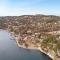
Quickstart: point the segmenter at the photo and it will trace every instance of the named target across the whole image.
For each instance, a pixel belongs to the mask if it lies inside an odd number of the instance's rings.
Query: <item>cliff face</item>
[[[25,15],[23,16],[12,16],[0,17],[0,29],[6,29],[10,32],[15,36],[17,41],[18,41],[18,45],[26,48],[32,48],[36,49],[36,48],[51,56],[53,58],[55,59],[53,60],[57,59],[56,60],[60,59],[60,17],[58,16],[54,16],[50,15],[52,16],[40,15]]]

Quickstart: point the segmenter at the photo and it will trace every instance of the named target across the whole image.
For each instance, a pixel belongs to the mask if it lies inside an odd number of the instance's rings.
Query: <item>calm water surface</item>
[[[50,60],[50,58],[44,54],[40,52],[33,50],[28,50],[21,48],[17,47],[15,40],[11,40],[12,37],[10,35],[7,31],[1,30],[0,31],[0,60]]]

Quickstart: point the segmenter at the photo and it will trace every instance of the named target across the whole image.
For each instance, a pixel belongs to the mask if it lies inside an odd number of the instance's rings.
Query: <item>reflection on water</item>
[[[21,48],[17,47],[15,40],[11,40],[10,38],[12,38],[8,32],[3,30],[1,30],[0,33],[0,60],[49,60],[49,57],[40,52],[39,52],[35,50],[28,50]]]

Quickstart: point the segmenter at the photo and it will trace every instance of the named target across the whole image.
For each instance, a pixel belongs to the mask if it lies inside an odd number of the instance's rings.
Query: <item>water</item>
[[[12,37],[10,35],[7,31],[1,30],[0,33],[0,60],[50,60],[50,58],[46,55],[42,53],[35,50],[28,50],[21,48],[19,48],[16,44],[15,40],[11,40]]]

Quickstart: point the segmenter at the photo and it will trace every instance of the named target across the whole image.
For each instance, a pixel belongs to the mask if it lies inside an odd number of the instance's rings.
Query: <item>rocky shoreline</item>
[[[50,54],[45,52],[40,48],[42,47],[35,48],[37,47],[30,47],[30,46],[27,48],[26,47],[19,44],[17,39],[16,42],[16,43],[18,47],[26,49],[29,49],[38,50],[47,55],[52,59],[54,60],[54,57],[50,55],[52,54]]]
[[[52,60],[56,60],[55,59],[51,54],[47,53],[40,48],[42,47],[33,47],[29,46],[27,47],[23,45],[21,45],[19,44],[17,38],[19,37],[15,37],[13,33],[12,31],[12,33],[8,31],[8,32],[12,34],[11,35],[16,41],[16,43],[19,48],[30,49],[34,50],[38,50],[50,57]]]

